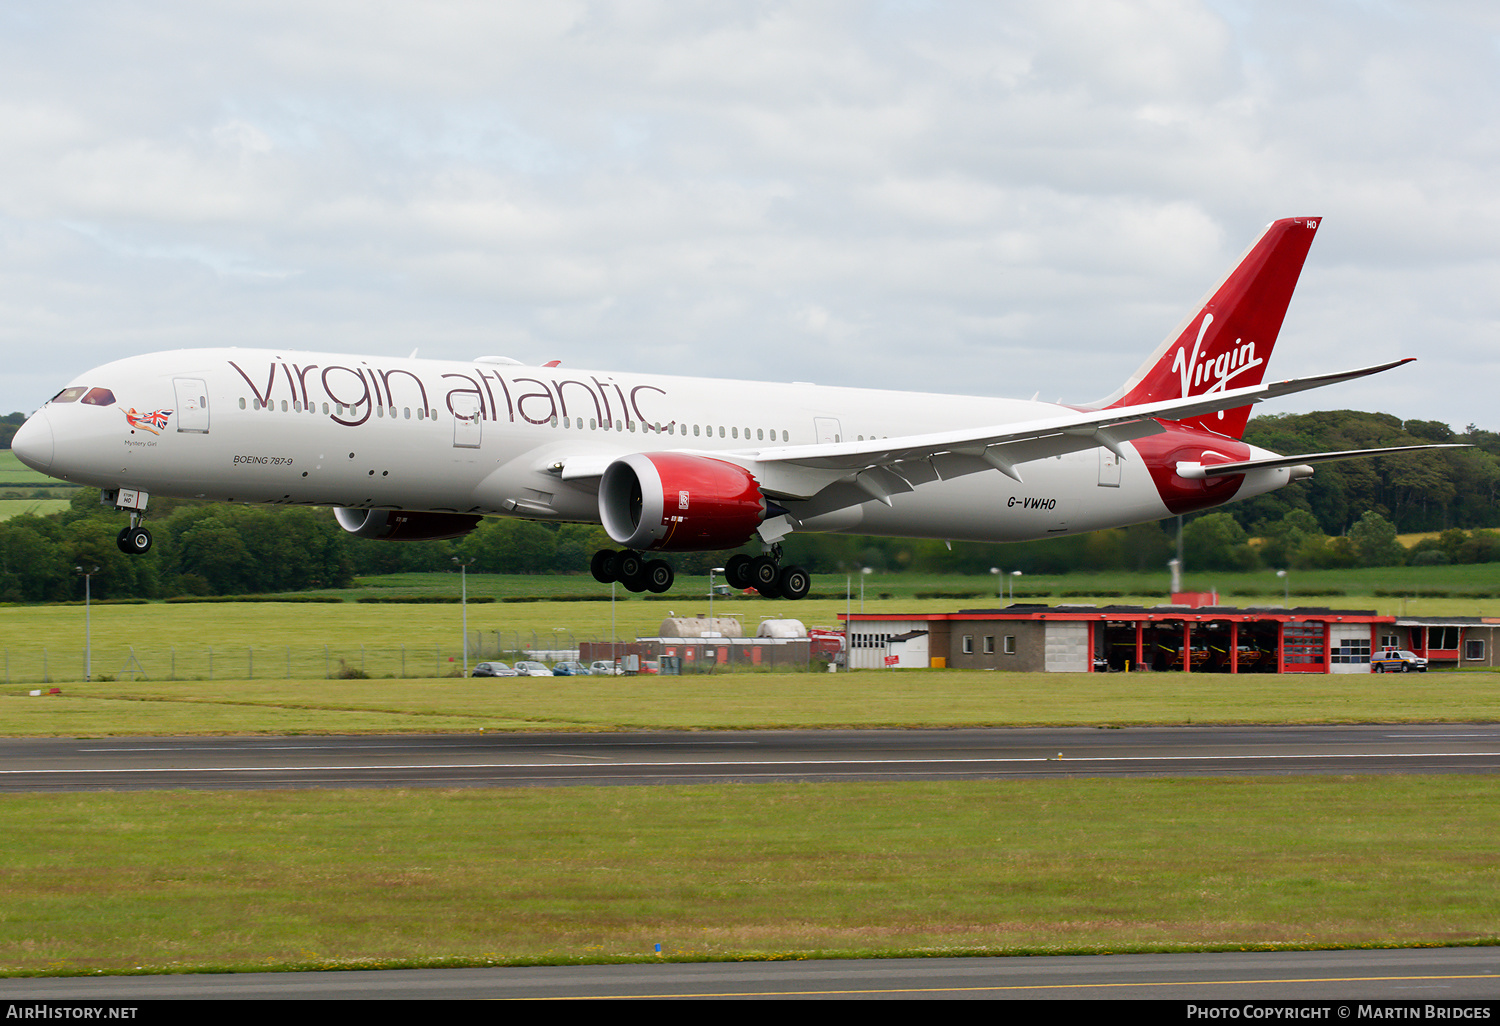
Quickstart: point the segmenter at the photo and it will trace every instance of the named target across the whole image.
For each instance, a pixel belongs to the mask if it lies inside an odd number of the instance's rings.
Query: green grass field
[[[1499,804],[1493,777],[1426,776],[601,788],[0,794],[0,974],[531,963],[654,959],[740,958],[1184,950],[1217,948],[1500,943]],[[930,671],[482,681],[452,678],[321,680],[321,646],[338,646],[346,659],[405,649],[445,671],[459,644],[457,606],[344,604],[105,605],[91,610],[96,672],[115,673],[124,654],[217,652],[215,680],[62,682],[59,695],[32,696],[21,681],[0,690],[0,734],[40,736],[599,729],[1264,722],[1500,722],[1500,690],[1492,673],[1389,676],[1057,675]],[[42,648],[55,668],[81,663],[82,606],[0,609],[7,670]],[[608,632],[609,602],[471,605],[470,627],[522,637]],[[715,612],[835,622],[844,600],[793,603],[716,599]],[[651,628],[676,604],[630,600],[615,605],[619,637]],[[953,600],[871,599],[868,609],[954,608]],[[281,661],[289,649],[319,672],[287,675]],[[706,611],[706,600],[689,599],[678,612]]]
[[[944,670],[909,670],[836,674],[746,673],[671,677],[376,680],[128,681],[59,685],[61,694],[30,696],[30,685],[13,685],[0,694],[0,736],[91,736],[149,734],[374,733],[503,730],[765,729],[792,728],[948,728],[984,726],[1381,722],[1500,722],[1500,679],[1493,674],[1323,675],[1042,674]]]
[[[459,581],[451,574],[413,574],[361,580],[357,588],[329,594],[342,600],[334,603],[271,602],[94,604],[88,612],[94,677],[209,680],[320,679],[346,666],[379,677],[439,677],[458,672],[463,653],[462,612],[457,604],[360,603],[360,596],[456,596]],[[676,591],[655,602],[620,590],[616,601],[476,601],[468,606],[471,660],[514,657],[517,651],[574,649],[581,642],[654,636],[666,616],[708,613],[707,578],[681,578]],[[85,610],[81,604],[0,608],[0,684],[56,683],[84,680]],[[763,618],[795,618],[809,625],[839,626],[844,612],[916,613],[995,607],[994,599],[917,598],[918,593],[963,591],[964,578],[909,576],[893,579],[891,598],[879,598],[880,581],[868,581],[863,605],[858,595],[791,602],[739,595],[713,600],[713,614],[738,618],[747,635],[754,635]],[[1380,582],[1406,581],[1407,590],[1500,591],[1500,565],[1329,573],[1350,594],[1293,600],[1293,604],[1376,610],[1382,614],[1500,616],[1500,598],[1395,598],[1371,594]],[[469,575],[470,597],[609,595],[607,589],[585,576]],[[1125,597],[1089,596],[1052,599],[1052,603],[1159,604],[1164,595],[1137,593]],[[1241,598],[1223,591],[1225,604],[1280,606],[1280,599]],[[1058,592],[1088,590],[1077,576],[1053,583]],[[1141,593],[1148,578],[1136,577],[1133,586]]]
[[[1189,573],[1184,583],[1186,590],[1218,591],[1224,604],[1281,605],[1288,589],[1293,604],[1351,606],[1398,613],[1404,595],[1407,602],[1449,601],[1472,609],[1476,600],[1500,611],[1500,563],[1452,566],[1392,567],[1294,571],[1285,582],[1271,570],[1236,573]],[[1018,601],[1080,602],[1154,604],[1168,601],[1169,576],[1165,570],[1159,573],[1084,573],[1026,576],[1012,580]],[[873,612],[883,600],[935,602],[934,608],[953,608],[955,604],[993,606],[997,601],[994,576],[901,573],[864,576],[864,602]],[[470,595],[495,597],[580,595],[607,596],[610,592],[587,575],[505,575],[469,574]],[[458,594],[458,577],[447,573],[406,573],[356,579],[354,588],[332,593],[351,598],[372,595]],[[860,574],[814,574],[813,592],[824,608],[844,611],[846,600],[857,610],[861,601]],[[650,604],[707,603],[707,577],[681,576],[666,597],[644,598],[617,588],[617,601]],[[773,603],[781,608],[807,608],[804,603]],[[754,600],[757,609],[772,603]]]
[[[721,958],[1112,952],[1231,948],[1493,943],[1500,918],[1500,812],[1491,778],[1437,776],[908,784],[781,784],[687,787],[122,793],[0,796],[0,966],[10,973],[68,973],[644,960]]]
[[[50,498],[45,499],[35,498],[0,498],[0,522],[24,514],[34,514],[40,516],[47,516],[63,512],[69,508],[69,500]]]
[[[21,463],[11,449],[0,449],[0,491],[13,487],[38,488],[53,488],[70,493],[76,490],[77,486],[65,483],[33,470]]]

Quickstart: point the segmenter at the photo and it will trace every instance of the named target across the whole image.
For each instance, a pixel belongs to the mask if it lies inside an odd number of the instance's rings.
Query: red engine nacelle
[[[478,515],[422,512],[337,508],[334,515],[340,527],[356,536],[395,541],[443,540],[462,537],[475,529],[482,518]]]
[[[1164,422],[1166,433],[1136,439],[1131,443],[1141,455],[1167,508],[1179,515],[1213,507],[1228,502],[1235,496],[1244,480],[1243,474],[1197,480],[1180,477],[1176,472],[1178,461],[1209,464],[1240,461],[1250,458],[1250,447],[1241,441],[1185,423]]]
[[[749,540],[766,515],[766,502],[752,473],[731,463],[706,457],[667,453],[636,453],[609,464],[602,477],[599,490],[599,505],[602,524],[615,543],[637,550],[703,551],[738,547]]]

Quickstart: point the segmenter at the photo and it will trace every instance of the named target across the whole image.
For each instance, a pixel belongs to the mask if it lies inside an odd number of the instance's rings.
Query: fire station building
[[[1500,617],[1438,618],[1381,616],[1370,610],[1153,606],[1016,605],[1003,608],[925,614],[850,614],[846,623],[850,669],[929,667],[1050,672],[1161,671],[1237,673],[1267,672],[1368,673],[1372,654],[1387,648],[1405,649],[1427,658],[1432,669],[1497,666],[1496,638]]]

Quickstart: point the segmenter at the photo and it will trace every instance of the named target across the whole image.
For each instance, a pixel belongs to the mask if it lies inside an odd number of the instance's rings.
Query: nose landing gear
[[[152,542],[151,532],[143,527],[132,525],[121,530],[117,537],[117,545],[122,552],[132,555],[143,555],[151,548]]]
[[[129,511],[130,524],[117,535],[117,546],[123,552],[130,555],[142,555],[149,551],[152,545],[151,533],[139,524],[144,518],[149,495],[142,490],[120,489],[101,493],[101,505],[112,505],[116,510]]]

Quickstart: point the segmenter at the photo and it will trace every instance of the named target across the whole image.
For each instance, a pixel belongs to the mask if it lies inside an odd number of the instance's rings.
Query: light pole
[[[1289,576],[1287,570],[1278,570],[1275,574],[1283,580],[1284,588],[1284,608],[1289,608]]]
[[[1010,591],[1009,604],[1014,605],[1014,579],[1017,577],[1022,576],[1022,571],[1018,570],[1010,572]]]
[[[452,561],[459,566],[461,573],[461,613],[463,636],[463,677],[467,679],[469,675],[468,662],[468,642],[466,604],[466,569],[476,561],[472,558],[466,562],[462,562],[456,557],[452,557]]]
[[[874,571],[872,567],[862,567],[861,572],[861,612],[865,613],[865,578]]]
[[[709,629],[713,630],[713,605],[715,586],[714,574],[719,573],[723,573],[726,568],[718,567],[711,567],[709,575]]]
[[[99,571],[99,566],[93,566],[86,570],[81,566],[76,566],[75,571],[85,579],[85,682],[91,681],[91,576]]]
[[[997,601],[1003,601],[1004,597],[1004,574],[1002,569],[997,567],[991,567],[989,572],[996,576],[997,596]]]

